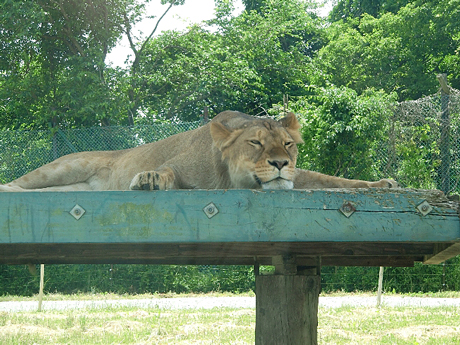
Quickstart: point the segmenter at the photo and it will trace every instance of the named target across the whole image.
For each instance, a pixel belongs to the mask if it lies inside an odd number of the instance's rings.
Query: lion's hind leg
[[[97,152],[82,152],[61,157],[54,161],[36,169],[25,175],[7,184],[1,186],[0,191],[28,191],[32,190],[43,191],[62,191],[85,190],[101,190],[105,189],[104,180],[110,173],[110,169],[106,167],[108,165],[101,153]],[[98,178],[100,174],[102,178]]]
[[[0,185],[0,192],[19,192],[26,191],[22,188],[17,186],[5,185]]]

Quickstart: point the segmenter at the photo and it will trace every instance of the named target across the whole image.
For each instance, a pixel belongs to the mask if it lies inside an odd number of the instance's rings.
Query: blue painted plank
[[[255,242],[315,241],[336,242],[342,241],[357,242],[437,242],[456,241],[460,239],[460,222],[455,209],[434,203],[431,213],[423,217],[415,208],[428,197],[433,198],[432,194],[422,191],[401,190],[394,192],[379,190],[359,190],[349,191],[331,190],[309,191],[191,190],[145,192],[139,191],[87,192],[32,192],[0,194],[0,243],[160,243]],[[357,210],[349,219],[338,210],[346,200],[353,202]],[[212,219],[207,217],[202,208],[212,202],[219,211]],[[77,204],[86,211],[78,221],[68,212]]]

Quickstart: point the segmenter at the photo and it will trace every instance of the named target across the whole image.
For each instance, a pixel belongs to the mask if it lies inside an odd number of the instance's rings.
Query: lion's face
[[[296,157],[298,152],[296,144],[302,141],[298,130],[300,126],[293,114],[289,114],[286,118],[279,121],[275,121],[271,119],[246,119],[237,123],[224,124],[217,122],[210,127],[214,143],[222,153],[222,157],[227,164],[231,181],[234,188],[292,189],[295,172]],[[235,126],[233,129],[227,125]]]

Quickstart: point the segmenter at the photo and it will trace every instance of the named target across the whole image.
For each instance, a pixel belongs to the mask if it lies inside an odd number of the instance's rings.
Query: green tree
[[[104,122],[106,109],[111,106],[106,80],[104,60],[109,50],[115,43],[121,33],[119,29],[120,24],[116,12],[122,1],[97,0],[84,2],[78,1],[7,1],[2,2],[0,14],[2,57],[1,63],[0,96],[3,111],[1,121],[4,127],[19,127],[26,124],[34,126],[43,127],[49,124],[55,125],[59,123],[76,126],[95,122],[91,118]]]
[[[261,3],[259,11],[247,11],[236,18],[231,17],[232,1],[217,1],[216,19],[205,25],[192,27],[187,32],[169,32],[154,38],[158,24],[172,6],[182,4],[182,0],[161,0],[170,4],[167,9],[158,19],[146,38],[136,41],[132,26],[143,16],[144,2],[140,0],[91,0],[83,1],[43,0],[31,2],[7,0],[2,6],[0,42],[6,50],[1,60],[0,91],[1,106],[0,124],[6,128],[59,126],[76,127],[95,125],[128,124],[162,118],[178,117],[194,121],[206,105],[212,115],[226,109],[235,109],[254,114],[262,113],[274,103],[279,102],[284,94],[305,95],[305,84],[310,84],[309,62],[323,42],[323,24],[312,11],[313,6],[303,1],[286,2],[279,0]],[[105,62],[106,55],[123,34],[128,38],[134,57],[134,62],[125,69],[106,67]]]
[[[386,140],[386,132],[394,98],[382,92],[377,92],[370,89],[359,95],[353,90],[342,86],[343,87],[312,88],[311,95],[298,98],[290,102],[289,107],[301,116],[304,144],[299,147],[298,167],[314,170],[327,174],[357,179],[372,180],[389,176],[382,176],[382,163],[376,154],[380,143]]]
[[[319,52],[315,59],[316,69],[323,71],[327,74],[326,79],[336,85],[343,85],[360,92],[371,86],[389,92],[397,91],[400,100],[416,99],[424,95],[436,92],[438,85],[435,75],[442,72],[449,74],[449,81],[453,87],[460,88],[458,46],[460,35],[459,12],[458,1],[443,0],[438,2],[424,1],[417,1],[401,8],[396,14],[388,12],[377,18],[364,14],[361,18],[344,22],[340,21],[332,24],[328,30],[329,41]]]
[[[245,9],[246,11],[250,11],[254,10],[256,11],[260,11],[267,1],[265,0],[242,0],[243,5],[244,3]]]
[[[1,104],[0,125],[7,128],[61,126],[74,127],[115,123],[133,123],[127,114],[133,103],[120,81],[127,76],[124,71],[107,68],[105,62],[107,54],[124,33],[131,39],[132,47],[136,57],[130,73],[135,73],[138,59],[143,53],[142,45],[139,49],[132,40],[131,33],[131,26],[142,17],[145,4],[139,0],[39,0],[35,1],[21,0],[4,0],[0,8],[0,38],[2,53],[0,61],[0,96]],[[171,5],[182,2],[173,0]],[[150,35],[144,43],[149,41]]]
[[[306,92],[304,85],[309,83],[308,62],[322,43],[322,22],[311,12],[311,8],[302,1],[286,2],[277,0],[270,2],[258,12],[254,11],[246,12],[235,18],[230,15],[232,8],[231,3],[222,0],[217,9],[216,18],[207,24],[212,28],[196,26],[183,33],[173,32],[166,33],[146,45],[145,58],[140,61],[139,67],[140,73],[136,75],[137,95],[142,111],[152,116],[179,117],[183,119],[196,119],[206,105],[213,115],[225,109],[239,110],[252,114],[264,113],[272,104],[282,100],[283,94],[302,95]]]
[[[329,19],[333,22],[345,19],[354,18],[358,18],[364,14],[368,14],[374,17],[377,17],[384,13],[388,12],[397,13],[400,8],[408,4],[411,0],[339,0],[335,6],[334,6],[329,15]]]
[[[135,23],[139,14],[137,10],[134,15],[129,12],[129,7],[123,10],[122,14],[124,21],[124,32],[127,37],[134,56],[134,60],[131,65],[130,70],[129,85],[126,90],[129,101],[128,114],[129,124],[134,125],[134,119],[137,115],[139,108],[142,106],[143,98],[138,91],[142,86],[143,82],[142,82],[140,62],[146,59],[146,48],[151,42],[160,22],[166,15],[171,8],[176,5],[180,5],[184,3],[184,0],[162,0],[163,4],[169,3],[169,5],[163,14],[159,18],[150,34],[143,41],[136,43],[134,40],[134,36],[132,30],[132,23]]]
[[[185,33],[175,32],[166,32],[146,46],[145,58],[140,64],[136,82],[139,87],[137,94],[142,111],[158,118],[180,118],[184,120],[196,120],[206,105],[214,115],[225,109],[240,109],[240,103],[245,97],[244,93],[252,93],[251,86],[257,85],[259,78],[249,65],[248,61],[239,55],[232,54],[231,47],[226,47],[220,35],[210,33],[199,26],[195,26]],[[142,117],[137,120],[142,121]]]

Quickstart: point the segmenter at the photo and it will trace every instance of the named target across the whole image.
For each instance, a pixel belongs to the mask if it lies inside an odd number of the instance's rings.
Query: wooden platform
[[[460,254],[460,223],[457,203],[449,201],[442,192],[429,190],[371,190],[268,191],[230,190],[91,192],[36,192],[0,194],[0,264],[45,263],[141,263],[164,264],[212,264],[275,265],[275,276],[256,276],[256,345],[317,344],[317,316],[321,266],[331,265],[350,266],[411,266],[417,261],[435,264]]]
[[[33,192],[0,194],[0,264],[47,263],[136,263],[169,264],[271,264],[273,256],[295,254],[300,265],[314,265],[319,255],[323,266],[411,266],[414,262],[439,263],[460,253],[460,222],[457,212],[459,204],[449,201],[441,192],[433,190],[371,190],[268,191],[232,190],[157,191],[153,192],[132,191],[122,192]]]

